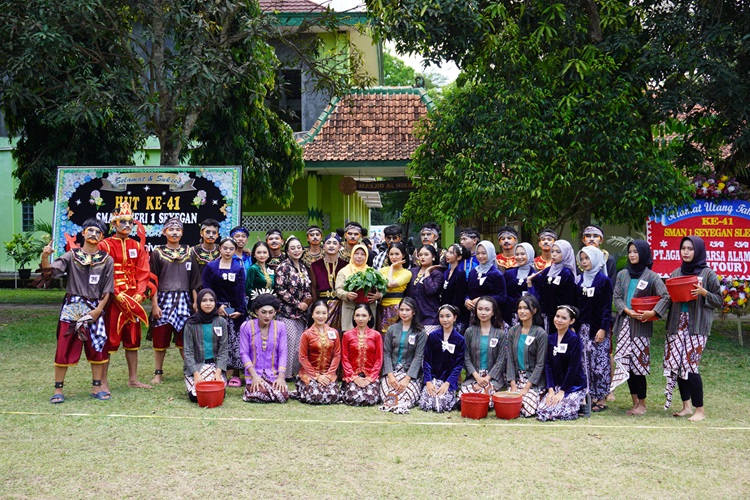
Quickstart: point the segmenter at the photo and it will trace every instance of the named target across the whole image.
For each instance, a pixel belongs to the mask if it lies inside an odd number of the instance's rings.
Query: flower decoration
[[[742,188],[736,179],[725,176],[721,176],[718,178],[706,177],[699,175],[693,181],[696,191],[694,195],[695,199],[725,199],[729,200],[744,199],[744,193]]]
[[[750,310],[748,306],[748,299],[750,296],[750,281],[730,278],[720,276],[720,288],[723,300],[723,305],[722,314],[726,314],[731,313],[740,316],[747,314]]]
[[[105,204],[100,192],[100,191],[96,190],[93,190],[90,195],[90,198],[89,203],[95,205],[98,210],[100,208]]]
[[[197,208],[200,208],[200,206],[205,204],[206,202],[206,195],[207,195],[205,190],[199,190],[196,195],[193,199],[191,203],[191,204]]]

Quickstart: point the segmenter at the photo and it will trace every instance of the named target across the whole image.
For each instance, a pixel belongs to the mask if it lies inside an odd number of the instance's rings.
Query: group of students
[[[129,236],[133,221],[128,207],[121,207],[112,217],[113,236],[103,240],[104,228],[94,218],[83,225],[84,244],[49,263],[50,247],[42,253],[43,268],[69,275],[68,289],[59,324],[53,403],[61,402],[65,368],[77,362],[83,348],[93,368],[92,397],[110,399],[105,369],[110,355],[129,331],[126,348],[131,386],[141,387],[131,355],[140,345],[140,322],[146,320],[140,304],[150,281],[152,289],[150,327],[156,362],[153,383],[161,383],[165,353],[173,340],[183,355],[185,383],[189,397],[194,401],[196,382],[221,378],[231,387],[242,387],[240,373],[244,373],[245,402],[284,402],[291,397],[312,404],[380,405],[383,410],[405,413],[418,404],[423,410],[450,411],[459,404],[461,392],[519,391],[523,396],[522,415],[542,420],[575,419],[589,394],[594,412],[606,410],[607,399],[616,386],[627,380],[633,400],[631,415],[644,414],[653,316],[667,317],[666,371],[668,408],[674,386],[678,385],[684,406],[676,415],[704,419],[702,385],[698,368],[716,307],[722,306],[718,278],[706,264],[703,240],[689,236],[681,242],[682,265],[672,276],[698,275],[693,302],[672,303],[661,278],[650,269],[653,255],[646,241],[636,240],[628,245],[628,267],[617,274],[614,259],[598,248],[605,239],[600,227],[588,226],[583,233],[584,247],[578,252],[549,229],[539,233],[539,257],[530,243],[519,243],[516,230],[506,225],[497,232],[501,253],[475,229],[461,230],[460,243],[439,249],[440,228],[432,222],[421,228],[422,247],[408,253],[397,225],[384,229],[384,251],[377,253],[361,242],[366,231],[354,221],[341,231],[325,235],[319,226],[308,228],[306,248],[295,235],[286,239],[274,228],[247,251],[249,231],[239,226],[220,239],[218,222],[208,220],[201,225],[201,242],[192,248],[181,244],[182,224],[173,218],[163,226],[167,243],[153,248],[149,258],[139,257],[145,248]],[[346,288],[347,278],[370,267],[378,269],[387,282],[387,291],[369,290],[364,296]],[[661,298],[652,311],[636,311],[630,306],[633,298],[655,295]],[[75,301],[90,307],[88,317],[73,321],[63,313]],[[613,366],[610,356],[613,333],[617,340]],[[138,332],[126,330],[128,322],[137,325]]]

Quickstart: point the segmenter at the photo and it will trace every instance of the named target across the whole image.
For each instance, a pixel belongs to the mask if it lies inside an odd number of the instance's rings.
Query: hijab
[[[626,268],[631,279],[639,279],[646,268],[652,269],[653,261],[653,256],[649,244],[644,240],[634,240],[628,244],[628,252],[631,245],[635,246],[639,259],[637,264],[631,264],[629,259]]]
[[[218,314],[218,303],[216,295],[210,288],[205,288],[197,294],[197,311],[187,319],[187,324],[195,324],[195,325],[212,323],[214,319]],[[205,313],[201,308],[201,303],[202,299],[206,294],[210,294],[214,299],[215,304],[213,310],[209,313]]]
[[[687,236],[682,239],[680,243],[680,250],[685,240],[689,240],[693,243],[694,249],[694,256],[691,262],[682,261],[681,265],[682,275],[699,275],[703,269],[707,267],[705,244],[702,238],[695,236]]]
[[[535,256],[535,252],[532,246],[529,243],[523,242],[518,244],[514,248],[514,255],[515,253],[515,249],[520,246],[525,250],[527,257],[527,263],[523,266],[517,266],[517,279],[525,279],[529,274],[531,270]]]
[[[549,267],[548,277],[557,277],[564,268],[568,268],[572,272],[574,279],[577,275],[575,261],[575,253],[570,243],[565,240],[557,240],[552,244],[560,248],[562,255],[562,261],[558,264],[554,263]]]
[[[486,264],[478,264],[476,267],[477,273],[481,274],[485,274],[489,272],[491,268],[496,268],[496,253],[495,248],[493,243],[487,240],[484,240],[479,242],[477,246],[482,246],[486,251],[488,256],[488,260]]]
[[[369,252],[365,244],[359,243],[352,248],[350,255],[350,262],[341,271],[345,271],[345,275],[351,275],[356,273],[365,271],[368,268],[367,261],[369,257]],[[354,262],[353,258],[355,253],[358,249],[362,249],[365,253],[365,263],[361,266],[357,266]]]
[[[591,246],[587,246],[581,249],[577,255],[577,261],[579,265],[582,268],[580,260],[580,254],[585,253],[590,259],[592,266],[591,270],[584,270],[582,277],[582,287],[590,287],[595,277],[602,268],[605,262],[603,252],[598,248]]]

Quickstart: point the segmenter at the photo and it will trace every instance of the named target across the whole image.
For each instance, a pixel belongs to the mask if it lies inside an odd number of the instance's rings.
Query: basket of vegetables
[[[357,298],[354,302],[361,303],[368,303],[367,294],[375,291],[379,291],[385,295],[388,283],[386,279],[380,272],[369,267],[365,270],[353,274],[347,278],[344,284],[344,290],[357,293]]]

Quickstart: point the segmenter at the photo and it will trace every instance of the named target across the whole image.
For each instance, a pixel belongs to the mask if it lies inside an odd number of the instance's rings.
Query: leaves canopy
[[[649,214],[690,201],[690,189],[684,169],[690,162],[675,163],[679,142],[661,143],[653,141],[653,126],[663,120],[648,86],[653,80],[643,64],[649,56],[651,34],[642,25],[643,8],[625,1],[528,1],[368,0],[367,4],[375,15],[379,36],[396,41],[397,50],[420,55],[438,63],[441,58],[453,59],[463,71],[458,87],[446,95],[439,109],[422,128],[423,143],[414,156],[408,170],[418,188],[406,206],[406,216],[420,220],[480,217],[486,219],[509,218],[535,228],[596,218],[599,222],[642,224]],[[703,166],[692,162],[693,171]]]
[[[190,2],[183,0],[122,1],[118,0],[31,0],[24,2],[0,0],[0,39],[3,44],[0,65],[6,71],[0,83],[0,97],[11,135],[21,137],[15,154],[21,185],[15,197],[31,202],[51,197],[56,164],[131,164],[134,151],[151,135],[159,138],[162,165],[176,165],[188,157],[187,144],[199,141],[200,150],[193,161],[209,161],[214,164],[241,164],[246,174],[246,191],[257,197],[289,202],[291,183],[302,172],[301,153],[290,131],[265,107],[264,96],[274,87],[279,63],[270,41],[293,48],[296,62],[315,75],[319,90],[333,93],[362,79],[357,57],[341,57],[333,64],[319,57],[320,44],[310,43],[298,47],[291,40],[292,33],[309,31],[313,24],[326,31],[336,28],[337,17],[330,12],[313,16],[294,27],[284,27],[276,14],[261,14],[257,1]],[[43,144],[48,135],[53,138],[53,144]]]

